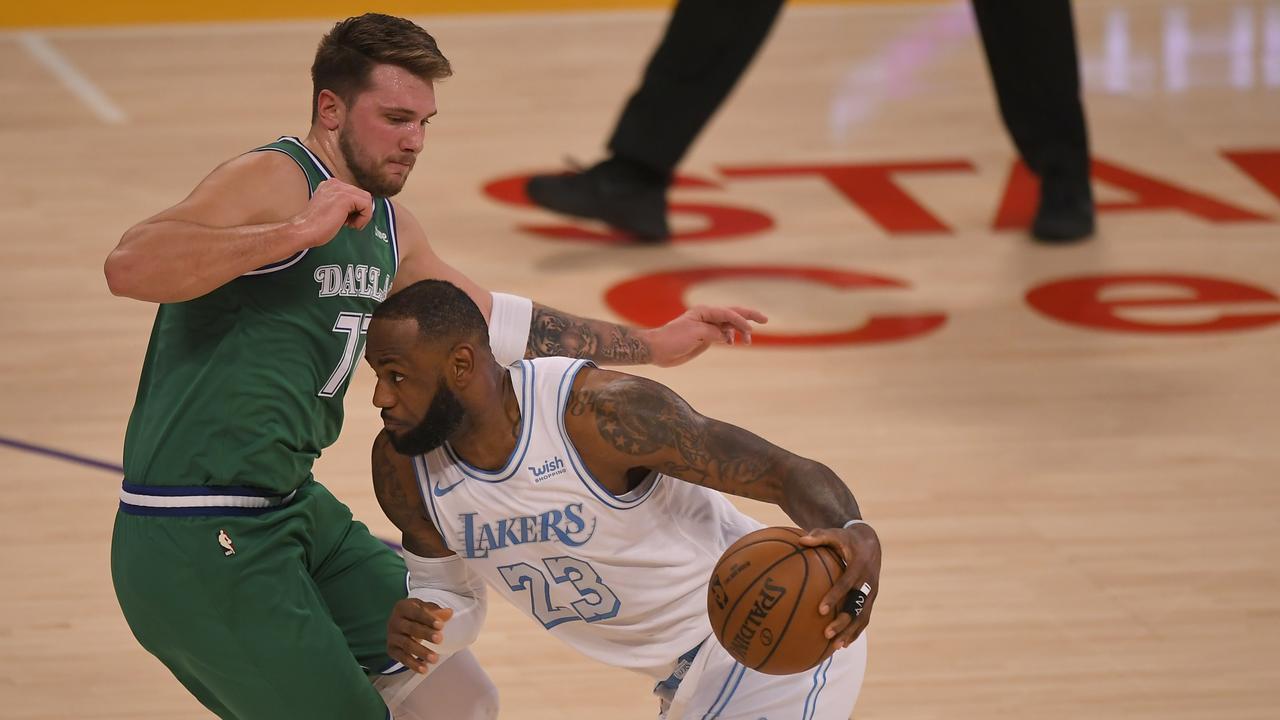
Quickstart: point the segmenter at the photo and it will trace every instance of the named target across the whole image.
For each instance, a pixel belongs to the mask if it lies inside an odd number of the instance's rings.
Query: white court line
[[[49,70],[103,121],[109,124],[122,124],[127,122],[127,117],[123,111],[67,59],[54,48],[43,35],[27,32],[18,35],[17,39],[20,45]]]

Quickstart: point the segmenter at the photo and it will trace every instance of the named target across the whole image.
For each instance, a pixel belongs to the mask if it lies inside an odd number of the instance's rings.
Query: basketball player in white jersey
[[[865,630],[876,595],[881,558],[879,541],[845,483],[825,466],[778,448],[740,428],[701,416],[666,387],[643,378],[602,370],[581,359],[542,358],[502,367],[492,358],[484,316],[466,294],[447,282],[428,280],[409,286],[379,306],[368,329],[366,358],[378,374],[374,399],[386,424],[373,449],[374,484],[381,507],[402,532],[412,592],[397,605],[389,626],[389,655],[420,673],[473,641],[484,615],[486,583],[557,637],[591,658],[653,677],[663,718],[846,720],[852,712],[866,668]],[[825,631],[840,649],[811,671],[782,677],[757,673],[735,662],[712,635],[706,608],[707,582],[725,547],[762,524],[736,510],[720,492],[776,503],[802,528],[811,529],[803,544],[831,546],[844,559],[847,569],[819,608],[833,619]],[[860,612],[845,610],[852,594],[863,606]]]

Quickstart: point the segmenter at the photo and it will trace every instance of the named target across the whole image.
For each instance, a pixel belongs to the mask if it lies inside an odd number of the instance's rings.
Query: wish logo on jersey
[[[562,509],[553,509],[540,514],[501,519],[496,522],[477,524],[477,513],[461,513],[464,556],[468,558],[486,558],[490,552],[517,545],[557,541],[569,547],[580,547],[590,540],[596,528],[596,519],[591,517],[589,526],[582,514],[583,508],[582,503],[571,503]]]
[[[534,483],[540,483],[557,475],[567,472],[564,460],[558,456],[552,459],[545,461],[541,467],[536,468],[532,466],[528,467],[529,472],[533,475]]]

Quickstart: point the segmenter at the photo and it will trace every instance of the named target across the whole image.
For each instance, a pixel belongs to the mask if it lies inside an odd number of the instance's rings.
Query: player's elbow
[[[778,478],[783,497],[791,497],[808,493],[815,485],[829,483],[844,484],[829,467],[821,463],[802,456],[789,454],[779,460],[772,470],[774,476]]]
[[[127,249],[117,246],[107,257],[104,263],[104,274],[109,290],[113,295],[141,299],[137,296],[139,285],[139,271],[138,264]]]
[[[113,295],[153,303],[176,302],[190,298],[186,292],[186,282],[180,274],[166,273],[167,282],[157,282],[157,270],[154,259],[148,257],[146,252],[138,245],[144,226],[136,226],[125,233],[120,242],[105,259],[103,269],[108,288]]]

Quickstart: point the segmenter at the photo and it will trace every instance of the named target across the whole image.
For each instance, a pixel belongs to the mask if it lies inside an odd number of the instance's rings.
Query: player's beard
[[[399,179],[378,174],[376,161],[368,157],[355,139],[354,134],[344,128],[338,131],[338,144],[345,163],[357,186],[365,190],[375,197],[392,197],[399,193],[407,180],[408,169]]]
[[[422,421],[402,435],[389,434],[392,445],[399,454],[414,456],[424,454],[439,447],[457,430],[465,416],[465,410],[455,394],[447,387],[443,379],[441,379],[434,397]]]

